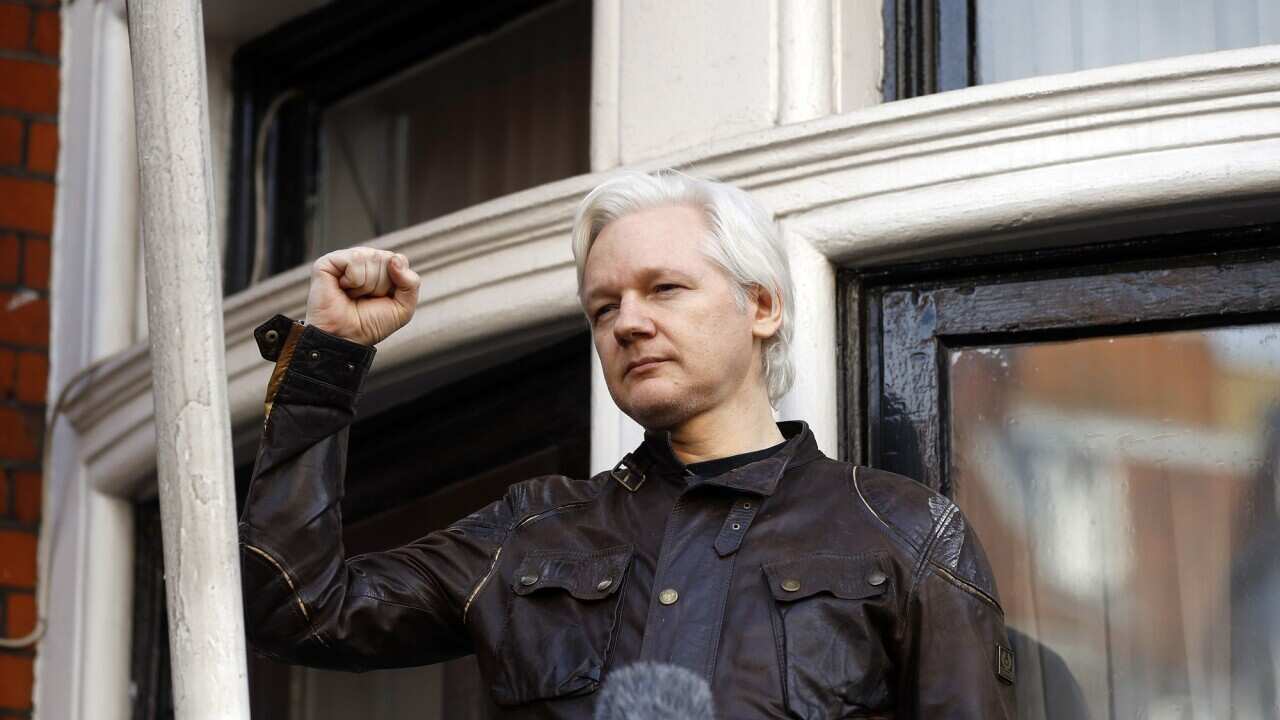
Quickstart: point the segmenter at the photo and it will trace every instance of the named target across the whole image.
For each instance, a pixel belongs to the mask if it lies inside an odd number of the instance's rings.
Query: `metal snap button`
[[[315,350],[312,350],[309,355],[310,359],[314,361],[319,360],[320,356],[319,352]]]
[[[879,586],[885,583],[887,579],[887,575],[879,570],[873,572],[868,576],[867,581],[873,586]]]
[[[279,337],[278,331],[273,329],[267,330],[264,334],[264,338],[267,343],[271,344],[275,344]]]
[[[669,589],[662,590],[659,595],[659,600],[661,604],[669,606],[677,602],[679,598],[678,592],[674,589],[668,588]]]
[[[796,579],[784,579],[781,584],[782,589],[788,592],[795,592],[799,590],[802,584]]]
[[[749,502],[743,502],[741,507],[743,508],[741,509],[750,509],[753,505]]]
[[[535,574],[528,574],[530,575],[525,575],[520,578],[520,583],[525,586],[530,586],[534,584],[539,580],[539,576]]]
[[[741,529],[741,524],[739,523],[732,523],[731,528],[735,531],[737,531]]]
[[[608,589],[613,584],[613,580],[610,578],[605,578],[598,583],[596,587],[598,591],[604,591]]]

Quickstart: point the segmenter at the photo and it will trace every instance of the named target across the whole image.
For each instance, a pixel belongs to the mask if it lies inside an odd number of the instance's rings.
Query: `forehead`
[[[606,225],[592,245],[585,266],[583,280],[583,296],[588,295],[592,290],[665,271],[676,271],[698,276],[710,266],[710,262],[703,252],[701,243],[706,239],[708,228],[702,212],[696,208],[683,205],[673,205],[648,209],[628,214]]]

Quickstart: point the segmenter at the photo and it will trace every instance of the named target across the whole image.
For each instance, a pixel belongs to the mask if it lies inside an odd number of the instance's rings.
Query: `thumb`
[[[397,305],[412,314],[418,303],[421,279],[419,275],[410,268],[406,257],[401,254],[396,254],[388,265],[390,279],[395,286],[394,299]]]

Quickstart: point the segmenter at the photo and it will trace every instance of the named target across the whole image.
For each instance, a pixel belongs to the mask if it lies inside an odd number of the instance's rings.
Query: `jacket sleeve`
[[[1011,720],[1017,716],[1014,689],[1016,661],[1005,629],[1003,613],[985,552],[957,506],[939,495],[930,502],[935,522],[931,543],[926,543],[907,606],[911,618],[901,699],[907,707],[903,717],[975,720]]]
[[[510,528],[510,505],[502,500],[447,528],[394,550],[344,558],[341,512],[348,432],[360,390],[375,350],[277,316],[255,331],[264,356],[277,361],[268,389],[262,437],[239,526],[247,637],[257,650],[286,661],[320,667],[353,670],[428,664],[472,652],[465,624],[469,600],[480,589]]]

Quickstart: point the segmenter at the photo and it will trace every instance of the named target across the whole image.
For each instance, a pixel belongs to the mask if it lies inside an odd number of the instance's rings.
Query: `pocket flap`
[[[844,599],[857,599],[875,596],[885,592],[892,581],[889,565],[884,556],[879,554],[855,556],[829,555],[814,555],[768,564],[763,568],[772,593],[777,601],[790,602],[825,592]]]
[[[621,585],[633,553],[632,545],[622,545],[595,551],[536,550],[526,554],[519,564],[512,578],[512,588],[520,596],[551,589],[565,590],[579,600],[599,600],[613,594]]]

